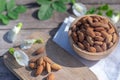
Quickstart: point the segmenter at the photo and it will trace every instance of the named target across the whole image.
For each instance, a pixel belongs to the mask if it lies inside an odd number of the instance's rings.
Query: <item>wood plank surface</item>
[[[22,22],[23,24],[23,29],[22,27],[23,31],[25,29],[42,29],[40,28],[45,29],[49,29],[58,27],[63,21],[66,17],[71,16],[75,17],[76,19],[76,16],[74,16],[71,9],[70,10],[70,6],[69,4],[68,11],[64,13],[62,13],[54,12],[53,16],[49,19],[44,21],[39,20],[36,18],[37,17],[32,15],[37,15],[37,11],[36,13],[34,12],[38,10],[38,7],[36,7],[28,8],[27,12],[24,13],[20,15],[18,20],[11,20],[9,24],[7,25],[0,25],[0,30],[6,29],[10,29],[19,22]],[[112,4],[110,5],[111,7],[112,8],[116,11],[120,11],[120,5],[118,4]],[[86,6],[89,10],[89,8],[98,6],[101,4],[86,4]],[[119,22],[115,25],[119,26],[120,24],[120,22]]]
[[[24,50],[31,60],[31,58],[37,58],[41,56],[41,55],[37,56],[33,56],[33,54],[39,47],[44,46],[45,46],[46,52],[42,56],[47,54],[48,58],[49,57],[55,62],[59,64],[63,67],[62,69],[56,72],[52,72],[55,74],[56,78],[56,80],[89,80],[87,79],[92,80],[98,80],[96,76],[87,68],[89,67],[87,67],[76,59],[71,55],[66,52],[57,45],[50,39],[49,34],[46,34],[39,32],[38,33],[34,32],[36,33],[31,36],[35,38],[42,37],[45,39],[45,43],[43,44],[36,44],[32,46],[33,47],[27,50]],[[31,71],[27,66],[26,68],[24,67],[19,66],[16,62],[13,56],[11,55],[7,52],[5,56],[4,54],[4,61],[6,66],[21,80],[44,80],[44,79],[47,75],[46,73],[41,75],[37,77],[34,77],[34,71]],[[45,36],[47,37],[44,37]]]

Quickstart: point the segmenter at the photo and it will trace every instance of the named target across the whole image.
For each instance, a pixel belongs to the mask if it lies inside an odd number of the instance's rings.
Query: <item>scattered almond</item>
[[[47,80],[55,80],[55,77],[53,73],[51,73],[47,76]]]
[[[35,55],[37,55],[41,54],[45,52],[45,48],[43,47],[40,48],[35,51]]]
[[[49,74],[51,71],[51,67],[49,63],[47,61],[46,64],[46,69]]]
[[[35,75],[36,76],[40,75],[43,71],[44,68],[43,65],[40,65],[39,67],[38,65]]]
[[[61,69],[62,67],[59,65],[55,63],[50,65],[52,66],[51,67],[52,69],[57,71]]]
[[[53,64],[53,61],[49,58],[46,56],[42,58],[44,59],[43,60],[49,63],[49,64]]]

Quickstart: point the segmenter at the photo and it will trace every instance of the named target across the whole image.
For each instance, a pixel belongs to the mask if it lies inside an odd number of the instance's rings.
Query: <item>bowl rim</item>
[[[68,35],[70,40],[71,46],[84,53],[85,54],[96,56],[95,55],[97,56],[100,55],[111,54],[106,52],[108,52],[115,48],[118,44],[119,42],[119,36],[116,26],[115,28],[115,24],[110,21],[110,19],[104,16],[102,16],[95,14],[89,14],[91,15],[86,15],[79,17],[74,20],[70,26],[69,30],[68,31]],[[101,52],[97,52],[95,53],[89,52],[85,50],[83,50],[76,45],[73,40],[71,36],[71,34],[69,34],[69,31],[72,31],[70,29],[73,25],[77,23],[77,21],[78,21],[84,17],[86,17],[87,16],[97,16],[105,18],[111,23],[112,23],[113,26],[115,30],[117,35],[117,39],[113,46],[110,48],[106,50]],[[74,51],[77,53],[75,50]]]

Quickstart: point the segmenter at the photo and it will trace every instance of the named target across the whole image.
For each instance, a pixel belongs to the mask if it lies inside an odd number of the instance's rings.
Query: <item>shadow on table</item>
[[[49,57],[55,62],[63,66],[70,67],[84,67],[86,65],[88,67],[90,67],[96,64],[98,61],[89,61],[84,59],[80,57],[81,58],[79,59],[83,61],[80,61],[79,60],[74,57],[73,56],[73,55],[68,54],[67,51],[66,51],[58,45],[52,41],[53,36],[54,36],[58,29],[60,27],[56,28],[50,31],[49,33],[51,37],[47,42],[46,45],[46,52]],[[85,65],[82,63],[80,62],[85,62],[86,64]],[[58,25],[60,26],[62,24]]]

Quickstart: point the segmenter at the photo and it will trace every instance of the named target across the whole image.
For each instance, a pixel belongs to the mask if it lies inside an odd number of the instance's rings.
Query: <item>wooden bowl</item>
[[[85,59],[90,60],[99,60],[106,57],[107,56],[114,50],[117,45],[119,41],[119,35],[116,28],[114,27],[118,37],[117,38],[117,39],[113,46],[105,51],[101,52],[97,52],[95,53],[89,52],[78,47],[74,42],[71,36],[71,35],[70,31],[71,33],[70,29],[68,32],[70,43],[74,51],[80,56]],[[96,14],[92,15],[87,15],[80,17],[76,18],[72,24],[71,23],[71,27],[77,23],[80,19],[86,16],[100,16],[98,15],[94,15]],[[109,22],[111,22],[108,18],[104,17],[105,18],[109,20]],[[101,17],[103,17],[102,15]]]

